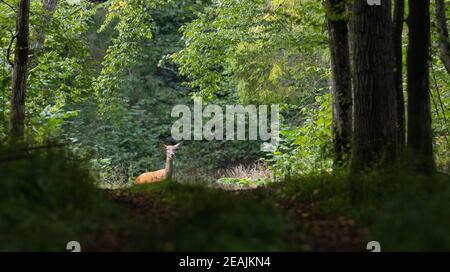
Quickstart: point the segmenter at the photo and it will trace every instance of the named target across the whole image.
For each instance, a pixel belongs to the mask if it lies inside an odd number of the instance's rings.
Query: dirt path
[[[302,250],[309,251],[364,251],[365,244],[361,241],[364,241],[365,231],[360,228],[353,220],[337,215],[326,215],[322,213],[313,205],[304,205],[288,199],[276,199],[274,205],[287,212],[290,221],[296,225],[298,231],[290,232],[288,240],[293,243],[297,243],[302,245]],[[132,192],[128,189],[104,190],[108,198],[115,203],[126,210],[131,215],[132,224],[138,225],[167,224],[179,215],[179,212],[175,206],[165,205],[160,200],[164,195],[164,191],[155,191],[150,194],[143,192],[138,193]],[[126,245],[131,234],[127,231],[114,231],[105,236],[97,238],[99,246],[91,250],[127,250]],[[258,190],[250,190],[246,191],[231,191],[226,193],[233,195],[233,198],[237,199],[250,196]]]
[[[340,215],[326,215],[320,212],[317,208],[312,205],[300,205],[297,203],[290,201],[281,201],[281,205],[293,214],[292,218],[305,228],[306,235],[301,242],[304,242],[308,247],[307,249],[314,251],[365,251],[364,237],[366,235],[366,231],[357,225],[355,221]]]

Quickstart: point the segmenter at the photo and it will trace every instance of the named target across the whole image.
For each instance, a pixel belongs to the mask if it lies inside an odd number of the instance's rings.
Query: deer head
[[[177,148],[182,144],[180,143],[179,143],[175,145],[164,145],[164,146],[166,149],[167,159],[172,160],[175,155],[175,152]]]

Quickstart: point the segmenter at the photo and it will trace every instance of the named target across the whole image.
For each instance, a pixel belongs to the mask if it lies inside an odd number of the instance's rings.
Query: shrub
[[[0,251],[64,251],[68,241],[77,240],[84,246],[94,243],[89,237],[91,233],[105,225],[113,229],[117,226],[110,222],[119,218],[120,212],[117,208],[103,197],[94,186],[94,179],[85,163],[72,155],[67,150],[51,148],[47,150],[36,150],[26,151],[15,148],[0,152],[0,211]]]

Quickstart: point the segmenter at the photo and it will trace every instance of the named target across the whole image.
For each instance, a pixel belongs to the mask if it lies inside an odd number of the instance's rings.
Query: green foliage
[[[300,95],[309,91],[322,84],[320,78],[326,66],[322,57],[326,43],[321,5],[317,5],[316,1],[273,1],[248,0],[244,1],[215,1],[201,13],[197,19],[182,28],[185,47],[171,57],[180,65],[180,73],[190,79],[190,86],[198,89],[204,98],[221,97],[228,95],[236,97],[235,89],[239,98],[246,103],[282,103],[298,101]]]
[[[235,165],[241,163],[250,163],[256,161],[262,154],[260,150],[260,143],[257,141],[194,141],[190,142],[186,142],[183,147],[178,150],[177,157],[175,161],[175,173],[174,178],[181,182],[190,182],[195,181],[201,183],[210,184],[215,181],[214,176],[218,170],[223,169],[231,165]]]
[[[99,54],[105,55],[99,77],[95,79],[91,100],[80,103],[72,103],[67,109],[80,109],[80,113],[65,123],[64,128],[65,136],[80,145],[80,152],[86,152],[93,155],[92,163],[100,172],[104,181],[110,184],[125,184],[144,171],[162,168],[165,154],[159,147],[159,141],[170,136],[170,115],[171,107],[186,100],[183,90],[176,86],[177,76],[170,68],[164,69],[157,66],[163,56],[174,51],[177,47],[178,27],[182,23],[181,16],[190,17],[177,5],[161,5],[157,7],[155,1],[141,6],[139,1],[110,1],[105,8],[109,11],[104,22],[100,21],[91,27],[95,30],[100,27],[102,35],[96,39],[108,40],[109,47]],[[94,45],[100,42],[94,39],[89,41]],[[146,28],[140,28],[141,24],[145,24]],[[100,10],[99,17],[105,12]],[[177,16],[170,17],[169,14]]]
[[[435,24],[431,24],[435,27],[432,28],[432,45],[431,49],[432,53],[432,57],[430,77],[430,95],[432,115],[433,137],[434,142],[433,144],[437,167],[439,171],[446,173],[450,173],[450,157],[448,153],[450,149],[450,92],[450,76],[446,70],[439,57],[439,49],[438,38],[436,32]],[[449,5],[447,5],[447,14],[450,13]]]
[[[178,104],[192,104],[187,87],[180,86],[181,78],[172,63],[166,61],[165,57],[180,49],[182,45],[178,28],[193,19],[195,11],[203,7],[203,2],[194,1],[190,2],[172,2],[152,8],[148,13],[144,23],[151,24],[152,39],[148,36],[121,34],[117,24],[128,17],[108,19],[102,25],[102,38],[111,40],[110,46],[106,51],[100,75],[95,81],[95,91],[91,96],[93,100],[70,104],[65,110],[77,110],[78,114],[63,124],[64,136],[74,142],[80,144],[80,152],[92,155],[94,167],[100,171],[103,182],[116,185],[132,182],[137,175],[145,171],[157,170],[164,167],[165,153],[159,146],[160,141],[169,143],[171,125],[175,120],[170,117],[172,107]],[[175,174],[179,180],[196,179],[206,182],[210,180],[211,173],[229,163],[256,160],[259,155],[259,142],[198,142],[194,141],[190,143],[185,143],[178,153],[175,162]],[[129,42],[138,44],[137,48],[126,46],[116,51],[116,43],[120,44]],[[120,2],[113,2],[106,8],[114,9]],[[128,54],[128,50],[136,50],[132,53]],[[98,44],[93,39],[91,44]]]
[[[64,130],[70,138],[72,142],[79,144],[79,152],[89,155],[94,168],[101,172],[102,180],[109,184],[122,184],[126,183],[138,173],[140,169],[147,169],[149,165],[158,166],[162,165],[164,159],[162,150],[158,149],[159,145],[157,135],[159,135],[160,126],[154,128],[143,125],[147,122],[158,121],[156,118],[148,118],[149,114],[137,106],[130,109],[122,104],[116,104],[114,108],[111,107],[107,112],[103,114],[98,112],[96,105],[84,105],[84,111],[79,116],[65,122]]]
[[[267,154],[276,174],[283,176],[291,172],[302,173],[317,169],[330,169],[329,157],[331,142],[330,136],[331,109],[329,95],[324,95],[329,75],[323,7],[314,1],[249,1],[215,1],[201,13],[197,19],[182,28],[184,48],[171,56],[179,66],[180,73],[188,78],[190,87],[199,91],[201,96],[210,101],[239,101],[244,103],[282,103],[285,128],[282,133],[282,144],[275,154]]]
[[[114,30],[114,34],[110,39],[110,44],[104,57],[102,64],[102,69],[100,75],[96,80],[95,91],[98,92],[99,99],[104,103],[109,103],[115,96],[115,91],[126,78],[122,75],[130,73],[131,67],[142,61],[142,56],[145,52],[146,46],[153,36],[152,30],[153,26],[151,12],[158,5],[164,4],[160,1],[124,0],[117,0],[113,1],[107,1],[105,5],[106,13],[105,19],[98,32]]]
[[[302,117],[301,126],[287,127],[283,128],[280,132],[281,136],[280,144],[274,153],[268,155],[267,162],[270,164],[275,176],[281,178],[314,172],[331,171],[332,163],[332,147],[331,124],[332,120],[331,111],[331,97],[328,93],[321,96],[317,96],[313,107],[306,107],[299,110]]]
[[[228,178],[224,177],[226,178],[221,178],[215,182],[220,186],[221,185],[235,185],[239,187],[248,188],[255,188],[260,186],[264,186],[273,181],[269,179],[257,178],[259,179],[239,178]]]
[[[58,135],[61,122],[75,113],[65,110],[65,105],[71,101],[78,101],[87,96],[87,91],[92,82],[93,63],[89,56],[85,34],[89,26],[92,15],[95,10],[90,3],[83,1],[79,3],[72,3],[65,1],[59,1],[58,7],[52,15],[46,18],[41,1],[32,1],[30,11],[30,60],[28,69],[27,96],[26,104],[27,128],[28,134],[39,140],[48,137],[48,133]],[[2,11],[0,17],[0,46],[5,49],[0,52],[2,67],[0,74],[0,102],[2,111],[0,131],[0,137],[5,138],[9,111],[9,104],[12,69],[6,58],[7,49],[11,40],[11,35],[15,30],[15,13],[5,5],[0,5]],[[42,33],[45,38],[45,42],[42,46],[37,44],[37,39]],[[15,42],[11,48],[11,61],[13,61]]]

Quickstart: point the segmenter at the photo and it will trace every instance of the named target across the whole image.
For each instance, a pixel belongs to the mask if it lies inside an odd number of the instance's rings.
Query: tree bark
[[[354,124],[351,168],[353,172],[359,172],[379,165],[381,166],[388,165],[397,159],[396,98],[393,76],[394,63],[393,58],[392,33],[392,5],[391,0],[383,0],[379,6],[369,6],[366,1],[353,1],[352,25],[353,53],[353,65],[354,93],[353,97],[354,117]]]
[[[27,73],[28,55],[29,49],[28,45],[29,41],[29,16],[30,0],[20,0],[19,7],[17,12],[16,27],[17,42],[16,42],[14,63],[12,85],[11,111],[10,120],[10,135],[13,139],[22,138],[24,133],[25,109],[26,81]]]
[[[450,46],[448,30],[447,26],[446,13],[446,9],[444,0],[436,0],[436,10],[437,26],[439,35],[440,51],[440,57],[449,75],[450,75]]]
[[[429,70],[430,36],[430,4],[429,0],[409,0],[409,8],[410,12],[408,21],[409,29],[409,42],[407,56],[407,62],[408,70],[407,74],[408,86],[408,141],[407,145],[414,157],[413,159],[416,169],[424,173],[428,173],[433,171],[435,167],[433,155],[432,144],[431,111],[429,89]]]
[[[346,0],[327,0],[326,4],[327,10],[327,17],[329,40],[329,44],[331,56],[332,80],[333,112],[333,122],[334,160],[334,165],[339,167],[343,165],[349,160],[351,152],[352,118],[352,103],[350,58],[348,34],[348,22],[346,8]]]
[[[37,31],[37,38],[34,44],[33,45],[33,50],[38,50],[43,47],[45,40],[45,29],[49,26],[54,13],[57,7],[59,0],[42,0],[42,9],[44,13],[43,12],[42,20],[43,24],[41,28]]]
[[[397,123],[398,145],[401,150],[405,145],[405,104],[403,90],[403,61],[402,38],[404,20],[405,4],[404,0],[395,0],[394,8],[393,27],[393,35],[394,57],[394,85],[396,94],[397,104]]]

